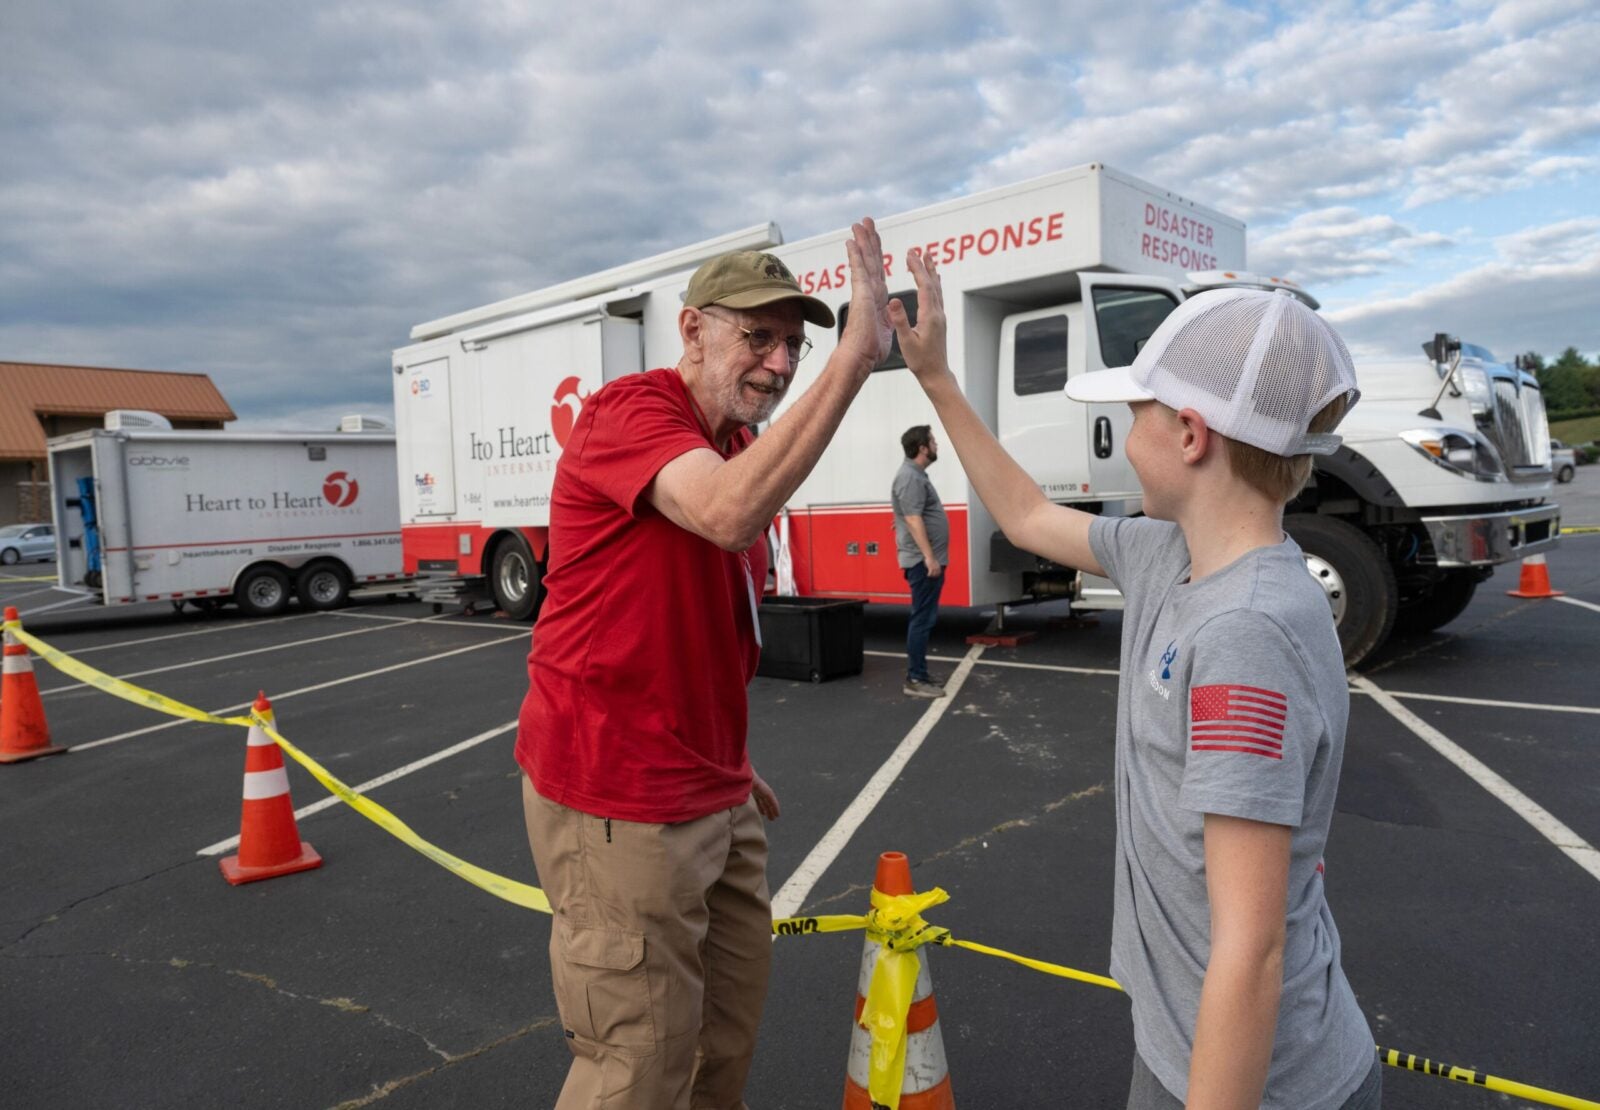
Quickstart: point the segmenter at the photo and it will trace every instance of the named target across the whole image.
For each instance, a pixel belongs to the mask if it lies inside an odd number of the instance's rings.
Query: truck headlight
[[[1504,469],[1498,454],[1491,443],[1481,435],[1455,429],[1435,427],[1411,430],[1401,433],[1401,438],[1419,452],[1441,467],[1483,481],[1494,481],[1504,476]]]
[[[1476,415],[1489,412],[1492,402],[1492,396],[1489,375],[1483,367],[1463,365],[1457,371],[1463,394],[1469,402],[1472,412]]]

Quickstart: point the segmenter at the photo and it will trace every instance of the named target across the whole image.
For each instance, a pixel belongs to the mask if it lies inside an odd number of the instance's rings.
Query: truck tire
[[[493,551],[490,568],[490,585],[497,608],[506,613],[512,620],[527,620],[533,618],[542,599],[542,576],[540,568],[526,542],[520,535],[511,534],[500,538]]]
[[[1394,572],[1376,543],[1356,527],[1335,517],[1292,513],[1284,518],[1284,529],[1302,549],[1308,569],[1327,594],[1347,668],[1359,666],[1387,640],[1395,621],[1398,605],[1398,590]]]
[[[295,586],[301,605],[309,610],[324,611],[340,608],[347,603],[351,586],[351,577],[343,565],[332,561],[320,561],[307,564],[297,575]]]
[[[1413,636],[1428,633],[1449,623],[1461,614],[1472,600],[1481,577],[1472,570],[1447,570],[1428,593],[1405,604],[1398,611],[1393,632],[1394,636]]]
[[[234,591],[234,601],[246,615],[254,617],[274,616],[284,611],[289,602],[291,591],[289,577],[281,568],[271,565],[260,565],[247,570],[240,579]]]
[[[1556,476],[1559,483],[1568,483],[1572,481],[1575,475],[1575,468],[1571,465],[1563,465]]]

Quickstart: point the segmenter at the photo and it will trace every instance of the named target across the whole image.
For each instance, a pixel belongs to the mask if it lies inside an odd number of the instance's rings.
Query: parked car
[[[1561,441],[1551,439],[1551,468],[1558,482],[1565,483],[1572,481],[1575,474],[1576,462],[1576,453],[1575,448],[1565,445]]]
[[[11,565],[27,560],[47,561],[55,559],[56,553],[54,529],[50,523],[24,523],[0,527],[0,564]]]

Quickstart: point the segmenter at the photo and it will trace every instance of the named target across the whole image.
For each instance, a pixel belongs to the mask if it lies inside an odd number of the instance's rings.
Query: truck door
[[[454,440],[452,429],[452,396],[449,358],[440,358],[407,367],[405,388],[396,415],[400,433],[397,437],[400,459],[402,519],[409,520],[454,516],[456,507]]]
[[[1166,279],[1131,275],[1082,273],[1081,277],[1083,300],[1092,317],[1083,329],[1085,335],[1084,360],[1072,362],[1073,374],[1129,365],[1159,324],[1175,309],[1181,297],[1176,283]],[[1096,500],[1140,497],[1138,481],[1123,448],[1133,417],[1126,403],[1086,405],[1088,426],[1090,495]]]
[[[1054,501],[1082,500],[1091,481],[1090,453],[1087,436],[1088,418],[1085,405],[1069,400],[1063,391],[1071,367],[1083,367],[1085,356],[1084,310],[1081,302],[1011,315],[1002,324],[997,407],[997,435],[1004,447],[1038,483],[1045,495]]]

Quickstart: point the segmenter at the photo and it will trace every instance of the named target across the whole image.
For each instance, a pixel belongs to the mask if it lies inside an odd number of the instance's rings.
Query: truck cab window
[[[1130,289],[1095,286],[1093,290],[1093,301],[1099,329],[1102,364],[1107,367],[1118,367],[1130,365],[1151,334],[1176,307],[1176,301],[1163,291],[1146,289]]]
[[[1019,396],[1058,392],[1065,387],[1068,375],[1068,320],[1064,314],[1020,322],[1015,329],[1014,350],[1014,393]]]
[[[907,368],[896,336],[892,341],[890,351],[883,362],[874,367],[873,372]],[[918,303],[916,291],[911,290],[891,294],[891,297],[900,299],[904,305],[912,326],[916,325]],[[839,307],[836,314],[838,335],[842,336],[849,317],[849,307],[848,303]]]

